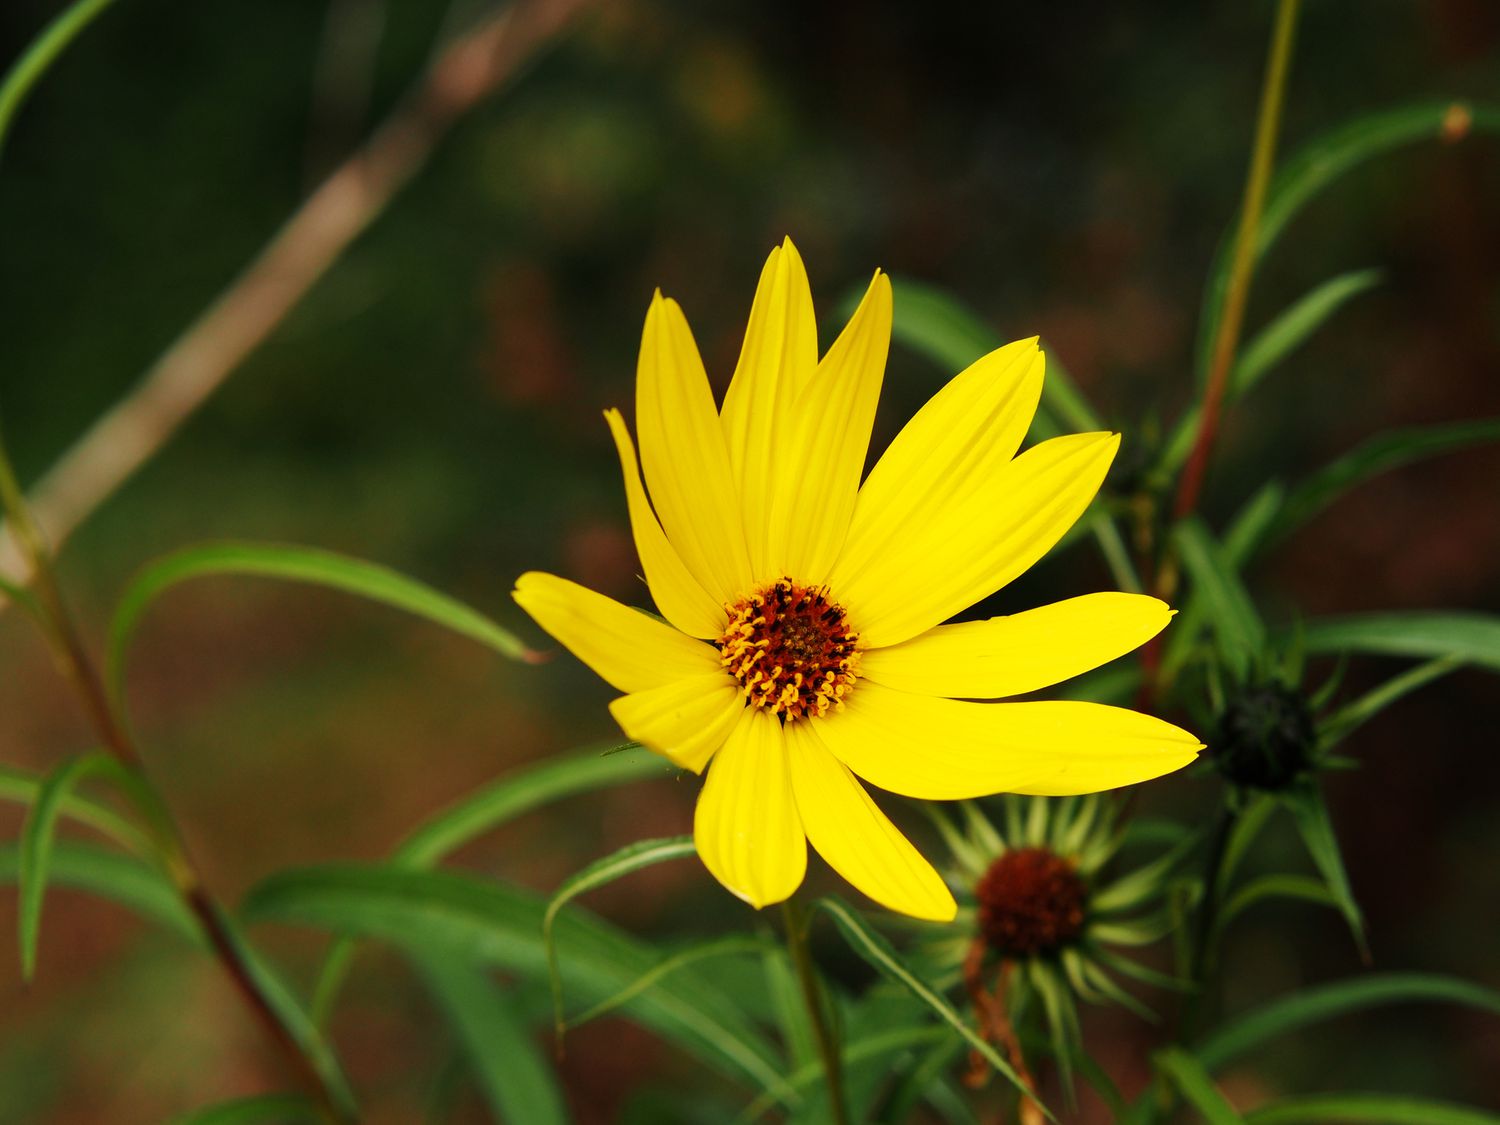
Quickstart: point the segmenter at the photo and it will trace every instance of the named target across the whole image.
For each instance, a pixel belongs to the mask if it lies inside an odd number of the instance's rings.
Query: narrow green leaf
[[[1213,1083],[1208,1071],[1200,1059],[1179,1048],[1169,1048],[1158,1053],[1155,1058],[1159,1071],[1167,1077],[1189,1104],[1195,1108],[1209,1125],[1243,1125],[1243,1119]]]
[[[11,125],[22,105],[36,84],[73,40],[99,15],[109,6],[112,0],[76,0],[54,19],[28,47],[10,68],[0,86],[0,152],[3,148]]]
[[[1410,668],[1350,702],[1320,723],[1319,736],[1319,751],[1326,752],[1386,708],[1406,695],[1462,666],[1464,662],[1461,657],[1441,657]]]
[[[1379,284],[1383,274],[1374,268],[1342,273],[1318,285],[1285,309],[1245,344],[1233,368],[1226,391],[1226,403],[1235,401],[1250,391],[1266,375],[1288,357],[1341,308],[1355,297]],[[1166,445],[1161,458],[1162,467],[1173,472],[1182,466],[1190,453],[1197,432],[1201,410],[1195,406],[1184,412]]]
[[[242,542],[216,542],[189,547],[153,562],[138,574],[121,598],[112,623],[106,662],[106,680],[115,699],[121,698],[125,656],[136,627],[147,608],[166,591],[186,580],[211,575],[231,575],[269,577],[333,588],[411,613],[466,636],[513,660],[531,660],[537,657],[519,638],[469,606],[386,567],[319,549],[291,545]]]
[[[196,921],[164,874],[157,869],[129,856],[77,841],[61,839],[54,842],[48,867],[50,883],[83,890],[121,905],[138,915],[196,943],[203,941]],[[0,844],[0,883],[17,882],[20,868],[20,850],[18,844]]]
[[[1217,893],[1222,897],[1226,894],[1236,872],[1269,818],[1279,806],[1273,797],[1265,793],[1251,794],[1236,815],[1219,868]]]
[[[765,941],[749,935],[729,935],[692,945],[668,956],[625,988],[581,1013],[566,1020],[565,1030],[572,1030],[621,1007],[653,986],[657,981],[689,965],[729,956],[758,954],[765,955],[776,952],[775,947],[768,947]]]
[[[481,970],[451,958],[419,955],[412,957],[418,973],[458,1033],[467,1058],[487,1102],[499,1120],[538,1125],[565,1125],[569,1120],[563,1097],[554,1075],[533,1038],[529,1027],[513,1006],[506,1003],[497,986]]]
[[[640,870],[660,863],[696,856],[696,846],[691,835],[661,839],[650,839],[633,843],[589,865],[563,882],[549,901],[543,917],[543,939],[547,949],[549,980],[553,1004],[556,1034],[561,1038],[565,1030],[562,982],[556,945],[553,940],[553,928],[559,912],[572,899]]]
[[[885,939],[870,927],[859,915],[840,900],[831,896],[819,899],[816,905],[831,916],[851,948],[881,973],[904,987],[958,1034],[996,1070],[1023,1094],[1032,1096],[1010,1063],[969,1026],[967,1022],[942,995],[922,980],[909,968]],[[1057,1120],[1043,1105],[1042,1110],[1050,1120]]]
[[[1377,475],[1424,458],[1500,441],[1500,418],[1488,418],[1388,431],[1374,436],[1317,472],[1291,491],[1257,546],[1263,549],[1303,525],[1348,490]]]
[[[1418,141],[1452,137],[1454,119],[1467,116],[1465,131],[1500,133],[1500,107],[1450,101],[1435,101],[1408,105],[1367,114],[1313,139],[1285,161],[1271,182],[1257,232],[1256,259],[1263,259],[1299,212],[1325,188],[1351,170],[1373,158]],[[1234,231],[1233,225],[1222,238],[1204,291],[1196,357],[1200,378],[1205,377],[1230,272]]]
[[[1458,612],[1392,612],[1310,620],[1303,625],[1304,642],[1309,652],[1347,652],[1425,658],[1455,658],[1500,672],[1500,615]]]
[[[1265,648],[1265,629],[1237,572],[1205,525],[1194,516],[1177,525],[1173,536],[1184,566],[1203,595],[1214,630],[1220,659],[1241,683],[1249,677],[1253,665]]]
[[[1272,873],[1252,879],[1236,891],[1220,909],[1216,921],[1216,928],[1223,931],[1236,916],[1261,901],[1277,898],[1297,899],[1340,909],[1340,905],[1324,882],[1305,876],[1281,873]]]
[[[20,844],[18,876],[18,939],[23,979],[30,981],[34,975],[42,911],[57,823],[65,802],[76,786],[89,778],[102,776],[121,781],[127,769],[107,753],[97,752],[63,763],[43,780],[24,824]]]
[[[332,865],[277,873],[255,888],[244,903],[244,916],[251,921],[273,921],[326,928],[336,932],[383,940],[400,948],[438,955],[459,956],[540,981],[549,969],[542,931],[545,906],[535,895],[506,884],[445,871],[418,871],[386,866]],[[708,978],[684,968],[624,1005],[632,1017],[732,1078],[747,1079],[787,1100],[796,1097],[782,1081],[772,1048]],[[585,1002],[594,1003],[621,991],[659,962],[661,953],[576,908],[557,916],[553,937],[569,969],[569,989]]]
[[[133,853],[143,854],[148,848],[147,839],[137,827],[108,806],[85,796],[70,792],[62,796],[60,807],[62,815],[99,831]],[[0,764],[0,799],[30,806],[34,802],[43,782],[42,777],[16,767]]]
[[[1335,834],[1325,801],[1313,781],[1309,781],[1283,795],[1283,800],[1291,811],[1304,842],[1337,907],[1343,915],[1363,956],[1368,957],[1362,914],[1352,894]]]
[[[1245,1114],[1245,1121],[1250,1125],[1297,1125],[1301,1123],[1334,1122],[1347,1125],[1358,1122],[1367,1122],[1373,1125],[1500,1125],[1500,1115],[1456,1104],[1389,1094],[1346,1093],[1297,1097],[1278,1100]]]
[[[305,1098],[298,1095],[273,1094],[240,1098],[195,1110],[174,1119],[172,1125],[304,1125],[320,1125],[324,1120],[323,1115]]]
[[[1219,1070],[1255,1048],[1299,1028],[1389,1003],[1427,1001],[1466,1005],[1500,1016],[1500,993],[1457,978],[1425,974],[1388,973],[1366,975],[1292,993],[1229,1020],[1197,1048],[1198,1059],[1211,1071]]]

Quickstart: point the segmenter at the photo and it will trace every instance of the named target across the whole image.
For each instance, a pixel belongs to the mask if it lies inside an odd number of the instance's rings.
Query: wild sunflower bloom
[[[696,774],[712,763],[695,812],[695,839],[704,864],[721,883],[757,908],[786,899],[804,879],[808,840],[836,871],[875,901],[915,917],[949,919],[956,905],[944,881],[878,808],[858,779],[895,793],[922,799],[956,799],[1000,792],[1075,794],[1139,782],[1185,766],[1201,748],[1197,738],[1158,719],[1119,708],[1076,702],[982,703],[1052,685],[1124,654],[1159,632],[1171,613],[1158,599],[1117,593],[1094,594],[987,621],[940,624],[1015,578],[1042,557],[1089,505],[1116,451],[1118,435],[1098,433],[1056,437],[1015,456],[1039,400],[1044,364],[1034,339],[1000,348],[958,375],[907,424],[860,485],[889,344],[893,300],[888,279],[878,271],[852,319],[820,361],[807,274],[790,240],[773,250],[762,273],[739,362],[719,410],[686,320],[676,302],[656,294],[646,318],[638,369],[636,419],[641,461],[618,410],[605,412],[621,461],[633,533],[647,585],[665,622],[550,574],[521,576],[513,596],[537,623],[623,694],[610,709],[626,734]]]

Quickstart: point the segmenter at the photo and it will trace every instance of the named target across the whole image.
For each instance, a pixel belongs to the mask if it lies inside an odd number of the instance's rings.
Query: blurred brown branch
[[[249,265],[167,349],[130,393],[90,427],[32,489],[29,504],[54,553],[89,515],[168,441],[175,431],[273,330],[426,161],[439,141],[460,117],[514,75],[552,41],[590,0],[522,0],[485,19],[441,50],[421,80],[361,149],[334,170],[277,232]],[[0,528],[0,572],[21,574],[25,559],[9,527]]]

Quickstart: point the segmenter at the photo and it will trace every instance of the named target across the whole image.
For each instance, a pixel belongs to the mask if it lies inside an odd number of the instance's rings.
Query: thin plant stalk
[[[243,952],[225,924],[222,909],[203,883],[180,831],[143,768],[141,757],[132,737],[113,708],[83,644],[57,582],[49,551],[25,500],[0,435],[0,505],[29,566],[46,633],[61,672],[77,692],[91,726],[104,747],[136,777],[150,804],[151,836],[159,860],[181,898],[199,922],[210,947],[245,1002],[333,1121],[346,1119],[337,1102],[259,984]]]
[[[808,944],[808,917],[799,904],[790,899],[783,903],[783,916],[789,954],[797,976],[824,1070],[833,1125],[849,1125],[844,1092],[839,1042],[827,1016],[822,987],[812,961]]]
[[[1275,157],[1300,0],[1279,0],[1259,109],[1257,125],[1241,215],[1234,246],[1231,269],[1212,350],[1197,436],[1180,480],[1174,508],[1174,516],[1180,520],[1195,509],[1221,418],[1223,401],[1237,351],[1256,262],[1259,226]]]

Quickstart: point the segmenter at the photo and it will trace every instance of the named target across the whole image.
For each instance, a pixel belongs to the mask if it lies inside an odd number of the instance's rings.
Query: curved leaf
[[[1217,641],[1220,659],[1241,683],[1245,681],[1265,647],[1265,629],[1237,572],[1222,548],[1200,520],[1191,516],[1175,529],[1174,538],[1183,564],[1204,598]]]
[[[556,945],[553,939],[553,927],[560,910],[572,899],[639,870],[661,863],[697,855],[696,847],[692,836],[681,836],[670,838],[645,840],[630,844],[610,855],[594,862],[564,881],[549,901],[543,916],[542,933],[547,952],[549,981],[553,1003],[555,1030],[560,1039],[565,1029],[561,976]]]
[[[659,980],[682,968],[701,961],[714,960],[726,956],[763,954],[775,949],[763,940],[752,936],[732,934],[692,945],[668,956],[625,988],[566,1021],[565,1028],[571,1030],[597,1019],[622,1006],[651,987]]]
[[[138,828],[107,805],[72,792],[63,795],[59,806],[62,814],[104,834],[128,850],[139,854],[147,849],[147,840]],[[0,764],[0,799],[28,805],[34,802],[45,778],[16,767]]]
[[[254,888],[243,907],[246,919],[308,925],[379,940],[424,954],[458,956],[541,981],[547,972],[547,956],[542,938],[543,902],[530,893],[508,885],[449,872],[407,870],[386,866],[332,865],[278,873]],[[772,1048],[708,979],[684,969],[625,1005],[631,1016],[727,1075],[796,1100],[780,1076]],[[594,1003],[625,988],[659,961],[661,953],[576,908],[556,918],[554,938],[569,967],[570,989]]]
[[[0,150],[2,150],[11,124],[29,94],[39,80],[74,39],[99,15],[109,6],[112,0],[76,0],[50,23],[10,68],[0,86]]]
[[[513,660],[534,660],[538,658],[519,638],[469,606],[386,567],[320,549],[291,545],[231,541],[194,545],[157,560],[137,575],[122,597],[112,622],[106,664],[106,680],[115,699],[121,698],[124,658],[141,616],[158,597],[181,582],[211,574],[268,577],[334,588],[411,613],[472,639]]]
[[[1292,1125],[1296,1123],[1336,1122],[1342,1125],[1366,1121],[1374,1125],[1500,1125],[1500,1115],[1450,1103],[1385,1094],[1330,1094],[1280,1099],[1245,1114],[1245,1121],[1251,1125]]]
[[[1310,620],[1302,628],[1302,638],[1308,652],[1348,652],[1426,658],[1455,658],[1500,672],[1500,615],[1454,612],[1392,612]]]
[[[1209,1125],[1243,1125],[1243,1119],[1213,1083],[1202,1061],[1180,1048],[1170,1048],[1157,1054],[1155,1061],[1160,1072],[1168,1078],[1188,1103],[1192,1105]]]
[[[86,891],[111,901],[196,943],[202,943],[202,935],[197,922],[164,874],[139,860],[89,844],[63,839],[53,843],[49,866],[50,882]],[[20,867],[20,850],[18,844],[0,844],[0,883],[16,882]]]
[[[1388,680],[1342,707],[1319,723],[1319,750],[1325,752],[1395,702],[1414,691],[1462,666],[1464,662],[1461,657],[1442,657],[1418,665]]]
[[[324,1116],[307,1099],[297,1095],[272,1094],[240,1098],[195,1110],[174,1119],[171,1125],[304,1125],[317,1125],[324,1121]]]
[[[459,1034],[466,1055],[488,1103],[499,1120],[538,1125],[566,1125],[569,1119],[556,1078],[537,1047],[526,1021],[504,1001],[496,985],[483,972],[451,958],[417,955],[412,958],[417,971]]]
[[[902,960],[888,942],[842,901],[832,896],[817,900],[816,906],[830,915],[852,949],[881,973],[904,987],[960,1036],[999,1073],[1024,1095],[1035,1100],[1035,1095],[1028,1089],[1009,1062],[1000,1055],[991,1044],[979,1035],[942,995],[918,977]],[[1057,1120],[1043,1105],[1042,1110],[1049,1120]]]
[[[1284,898],[1306,901],[1339,909],[1339,903],[1324,883],[1306,876],[1280,873],[1262,875],[1247,882],[1221,907],[1215,920],[1215,927],[1222,930],[1238,915],[1262,900]]]
[[[1500,1016],[1500,993],[1457,978],[1434,975],[1393,973],[1363,976],[1301,991],[1282,997],[1230,1020],[1197,1048],[1197,1056],[1205,1067],[1214,1071],[1232,1062],[1250,1050],[1298,1028],[1372,1007],[1398,1002],[1433,1001],[1468,1005]]]

